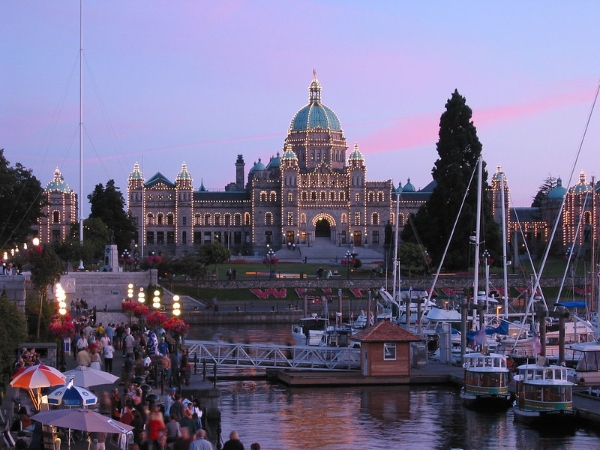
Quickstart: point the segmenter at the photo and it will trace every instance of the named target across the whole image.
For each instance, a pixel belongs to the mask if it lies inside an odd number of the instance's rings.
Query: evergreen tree
[[[405,225],[402,235],[403,240],[417,243],[414,229],[419,234],[422,243],[428,250],[434,264],[439,265],[470,180],[473,177],[462,212],[444,263],[445,268],[452,270],[463,270],[469,267],[469,261],[473,261],[470,237],[474,234],[477,208],[477,177],[475,173],[477,162],[482,150],[482,145],[477,136],[476,129],[472,121],[472,111],[467,105],[465,99],[456,89],[446,104],[446,110],[441,116],[437,149],[439,157],[432,170],[432,175],[437,184],[428,201],[419,210],[416,215],[409,218],[415,226]],[[484,194],[483,199],[482,240],[482,244],[496,260],[500,260],[501,244],[498,227],[493,218],[489,198]],[[483,190],[487,191],[487,172],[484,165],[483,179],[484,183]]]
[[[17,163],[15,167],[11,167],[4,156],[4,149],[0,149],[0,249],[12,248],[27,241],[32,236],[32,230],[37,223],[38,218],[42,217],[42,195],[43,190],[39,181],[32,175],[32,171]]]
[[[533,200],[531,206],[534,207],[541,207],[543,201],[547,196],[550,191],[557,186],[557,178],[553,177],[554,176],[549,175],[540,186],[538,191]]]
[[[221,264],[227,262],[231,255],[230,251],[218,242],[210,242],[212,243],[207,243],[201,246],[198,253],[198,259],[203,265],[208,266],[212,264],[214,265],[214,270],[215,276],[217,273],[217,264]]]
[[[101,219],[110,231],[112,238],[106,243],[113,243],[117,245],[119,253],[129,247],[135,235],[137,228],[132,217],[128,215],[125,209],[125,201],[122,194],[115,185],[115,181],[111,179],[107,183],[105,188],[102,184],[97,184],[92,194],[88,195],[91,206],[91,213],[89,217]]]

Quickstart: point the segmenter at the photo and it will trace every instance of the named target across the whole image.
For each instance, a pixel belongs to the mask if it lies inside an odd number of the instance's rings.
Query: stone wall
[[[30,273],[15,275],[0,275],[0,293],[4,289],[7,293],[9,300],[15,302],[20,310],[25,311],[25,301],[28,289],[31,290],[33,289],[29,282],[30,278]]]
[[[143,272],[72,272],[62,275],[60,281],[67,297],[67,306],[78,298],[83,299],[88,303],[89,308],[96,307],[98,311],[106,309],[111,310],[120,309],[122,301],[127,298],[127,287],[130,282],[134,284],[134,295],[136,300],[140,287],[146,289],[149,284],[157,284],[157,270],[150,270]],[[48,292],[48,300],[54,300],[53,293]],[[149,295],[146,293],[146,301],[149,302]]]

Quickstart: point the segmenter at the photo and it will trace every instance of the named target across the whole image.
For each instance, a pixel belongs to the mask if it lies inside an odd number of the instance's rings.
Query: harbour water
[[[247,449],[252,442],[259,442],[264,449],[506,449],[587,449],[600,447],[600,430],[582,427],[576,430],[564,431],[549,430],[537,431],[513,422],[512,412],[484,413],[467,410],[461,405],[458,388],[450,386],[415,387],[403,386],[340,388],[311,388],[293,389],[260,381],[219,382],[222,393],[220,405],[224,441],[231,430],[237,430]],[[207,327],[192,330],[189,338],[206,340],[219,339],[229,342],[269,342],[284,344],[291,337],[289,325]]]

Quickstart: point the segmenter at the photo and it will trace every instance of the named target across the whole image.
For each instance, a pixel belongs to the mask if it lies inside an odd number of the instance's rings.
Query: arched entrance
[[[331,226],[329,222],[326,218],[322,217],[316,221],[315,228],[315,237],[319,238],[320,237],[331,238]]]

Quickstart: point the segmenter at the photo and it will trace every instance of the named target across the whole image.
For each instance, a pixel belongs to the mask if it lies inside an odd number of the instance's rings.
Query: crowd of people
[[[182,348],[178,351],[169,343],[163,329],[157,333],[146,330],[135,330],[123,323],[95,324],[95,314],[85,314],[83,299],[74,306],[80,314],[74,319],[76,334],[72,341],[72,352],[77,364],[113,373],[113,360],[117,352],[122,352],[124,357],[121,369],[121,383],[124,387],[121,396],[116,386],[111,392],[103,391],[98,397],[98,412],[133,427],[133,443],[129,450],[213,450],[213,445],[208,439],[206,424],[203,420],[206,416],[198,399],[186,400],[174,386],[163,399],[145,394],[139,385],[137,377],[141,377],[146,383],[152,375],[151,365],[159,369],[164,381],[170,381],[174,385],[189,384],[190,369],[188,355]],[[21,350],[17,356],[14,366],[15,371],[40,363],[40,354],[34,348]],[[244,450],[243,446],[236,431],[232,431],[222,450]],[[106,433],[95,433],[94,438],[97,442],[97,450],[105,450]],[[260,450],[260,444],[252,443],[250,450]]]

